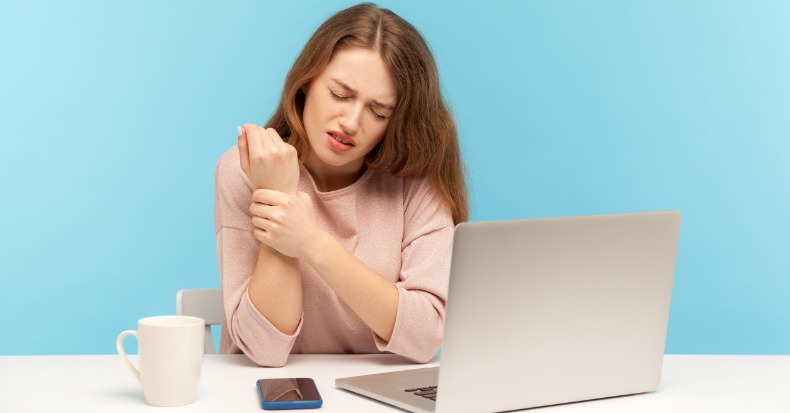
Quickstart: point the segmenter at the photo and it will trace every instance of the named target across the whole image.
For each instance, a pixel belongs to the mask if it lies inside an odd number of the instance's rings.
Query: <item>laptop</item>
[[[462,223],[455,228],[447,308],[440,366],[336,379],[337,387],[413,412],[463,413],[507,411],[655,391],[660,381],[681,215],[676,211]]]

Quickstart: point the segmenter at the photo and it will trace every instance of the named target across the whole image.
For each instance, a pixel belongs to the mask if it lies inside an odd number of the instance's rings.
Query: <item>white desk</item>
[[[128,371],[118,356],[112,355],[93,356],[0,356],[0,413],[30,412],[208,412],[262,412],[254,386],[256,379],[282,377],[313,377],[324,400],[324,406],[315,413],[344,412],[398,412],[402,411],[334,387],[334,379],[338,377],[420,367],[393,355],[292,355],[284,368],[259,368],[242,355],[206,355],[197,400],[190,405],[173,408],[150,407],[145,403],[140,385]],[[665,357],[662,382],[658,392],[557,406],[534,410],[542,413],[591,412],[790,412],[790,356],[700,356],[670,355]],[[438,365],[436,360],[427,366]]]

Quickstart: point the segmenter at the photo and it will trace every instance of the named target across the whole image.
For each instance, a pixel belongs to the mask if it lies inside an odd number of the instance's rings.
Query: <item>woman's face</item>
[[[390,118],[397,103],[396,82],[377,52],[355,48],[337,52],[325,69],[307,88],[303,117],[305,127],[312,150],[305,161],[305,166],[315,175],[333,176],[357,174],[363,167],[366,155],[383,139]]]

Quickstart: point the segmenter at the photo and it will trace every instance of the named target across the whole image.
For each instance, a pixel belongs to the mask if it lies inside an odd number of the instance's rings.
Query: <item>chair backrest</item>
[[[222,295],[220,289],[186,289],[177,291],[176,298],[176,314],[181,315],[199,317],[205,319],[205,336],[204,349],[205,353],[215,353],[214,343],[210,327],[212,325],[221,325],[223,320],[223,314]]]

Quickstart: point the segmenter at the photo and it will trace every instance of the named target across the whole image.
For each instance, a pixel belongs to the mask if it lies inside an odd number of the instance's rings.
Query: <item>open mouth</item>
[[[331,136],[338,142],[345,145],[354,146],[352,143],[344,140],[340,137],[338,135],[332,134],[330,133]]]
[[[330,145],[334,148],[342,152],[346,151],[358,145],[357,144],[352,137],[349,136],[344,133],[337,130],[330,130],[326,132],[329,140]]]

